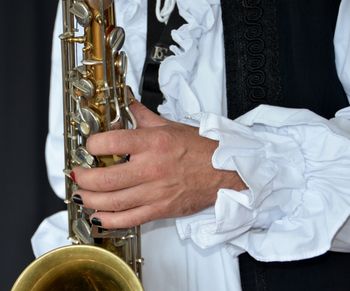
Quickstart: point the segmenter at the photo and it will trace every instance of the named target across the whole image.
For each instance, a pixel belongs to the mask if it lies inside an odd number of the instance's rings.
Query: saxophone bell
[[[28,290],[35,291],[61,291],[68,290],[103,291],[142,290],[141,283],[130,268],[119,258],[112,253],[106,250],[97,247],[84,245],[85,246],[70,246],[57,249],[52,251],[32,262],[20,276],[13,287],[11,291],[24,291]]]

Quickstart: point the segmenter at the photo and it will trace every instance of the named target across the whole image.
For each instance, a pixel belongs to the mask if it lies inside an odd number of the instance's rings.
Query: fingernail
[[[102,226],[102,224],[100,220],[101,219],[99,219],[95,217],[93,219],[92,217],[91,223],[94,225],[98,226]]]
[[[80,205],[83,205],[83,201],[80,195],[78,194],[74,194],[72,197],[73,202]]]
[[[76,183],[76,179],[74,171],[73,170],[70,174],[70,176],[73,182]]]

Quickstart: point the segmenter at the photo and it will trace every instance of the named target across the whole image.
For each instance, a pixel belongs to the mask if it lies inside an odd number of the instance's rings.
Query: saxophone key
[[[81,146],[78,147],[78,148],[73,151],[72,152],[72,158],[76,164],[88,168],[96,167],[97,165],[97,163],[96,158],[89,153],[88,152],[85,147]]]
[[[123,28],[119,27],[115,27],[110,33],[107,38],[107,41],[109,46],[112,50],[112,53],[113,55],[122,48],[123,45],[125,40],[125,32]]]
[[[72,86],[77,90],[78,90],[79,94],[87,99],[91,99],[95,94],[95,90],[96,92],[93,82],[87,79],[80,79],[72,82]]]
[[[70,10],[70,14],[71,12],[75,17],[77,21],[82,27],[86,27],[90,25],[92,18],[92,14],[88,6],[88,5],[83,2],[75,2],[72,6]]]
[[[85,137],[87,137],[92,134],[95,133],[99,132],[101,128],[101,122],[99,117],[92,109],[83,107],[82,109],[81,107],[81,112],[83,116],[81,116],[79,126],[78,128],[80,133]]]
[[[91,227],[89,223],[83,218],[79,218],[75,220],[74,220],[72,224],[72,227],[77,239],[80,243],[89,244],[93,244],[94,242],[94,240],[91,235]]]

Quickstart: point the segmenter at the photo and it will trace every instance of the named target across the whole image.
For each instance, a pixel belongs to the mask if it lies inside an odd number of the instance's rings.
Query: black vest
[[[343,89],[337,77],[335,68],[333,38],[340,0],[222,0],[222,4],[226,57],[227,85],[229,116],[234,118],[263,103],[273,105],[298,108],[307,108],[325,117],[331,117],[339,109],[348,105],[347,99]]]
[[[340,0],[222,0],[227,80],[228,112],[229,118],[235,118],[260,104],[267,104],[298,108],[307,108],[327,118],[333,117],[336,111],[348,105],[348,101],[336,73],[333,39]],[[246,254],[240,256],[241,279],[243,291],[342,291],[350,290],[350,254],[329,252],[319,257],[296,262],[278,263],[266,263],[258,262]]]

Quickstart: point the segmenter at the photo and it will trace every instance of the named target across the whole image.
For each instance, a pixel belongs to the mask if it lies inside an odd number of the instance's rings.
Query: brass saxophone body
[[[68,207],[69,237],[73,245],[52,251],[33,262],[18,278],[12,290],[33,290],[37,291],[50,290],[143,290],[141,284],[142,263],[140,239],[140,227],[125,229],[107,230],[91,225],[88,218],[95,210],[84,208],[72,202],[72,197],[78,186],[71,180],[69,174],[74,167],[81,166],[89,168],[107,166],[117,163],[127,162],[128,156],[109,156],[97,157],[90,155],[86,149],[86,141],[91,134],[116,129],[128,129],[136,128],[136,121],[128,107],[134,98],[130,89],[126,84],[127,58],[125,53],[121,50],[125,37],[124,29],[116,26],[116,21],[113,0],[62,0],[63,32],[60,37],[61,41],[63,88],[65,161],[66,202]]]

